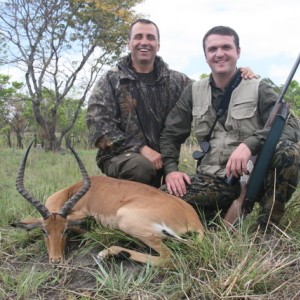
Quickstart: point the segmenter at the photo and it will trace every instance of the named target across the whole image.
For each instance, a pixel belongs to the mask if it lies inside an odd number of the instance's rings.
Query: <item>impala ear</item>
[[[86,223],[86,220],[85,219],[81,219],[69,220],[68,218],[68,227],[79,226]]]
[[[20,221],[22,222],[14,223],[13,223],[9,225],[16,228],[20,228],[29,231],[38,228],[42,228],[42,218],[37,218],[35,219],[31,219]]]

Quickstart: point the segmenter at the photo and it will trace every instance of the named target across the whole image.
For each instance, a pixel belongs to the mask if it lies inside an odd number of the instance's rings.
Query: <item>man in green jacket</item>
[[[90,130],[92,143],[99,149],[96,158],[98,165],[107,176],[141,182],[158,187],[160,186],[163,172],[163,166],[159,146],[159,137],[167,115],[178,100],[185,87],[193,81],[184,74],[170,69],[167,64],[157,54],[160,48],[160,36],[158,26],[148,19],[139,19],[130,26],[128,37],[128,48],[130,53],[119,61],[116,66],[110,70],[99,79],[93,90],[88,103],[87,124]],[[254,76],[252,71],[246,68],[243,72],[246,77]]]
[[[203,46],[206,59],[212,71],[209,77],[193,83],[186,88],[179,100],[168,116],[160,140],[160,147],[165,170],[166,189],[172,194],[182,197],[202,211],[209,217],[221,209],[223,215],[240,193],[240,187],[239,183],[229,186],[226,182],[226,177],[233,176],[238,177],[249,173],[247,165],[250,157],[258,154],[263,145],[268,133],[264,126],[278,97],[270,86],[260,79],[243,80],[233,91],[226,111],[217,120],[217,111],[225,91],[237,71],[236,65],[240,55],[239,37],[233,29],[223,26],[217,26],[208,31],[203,40]],[[299,167],[300,150],[299,139],[300,127],[299,122],[294,116],[290,115],[274,154],[270,168],[264,182],[264,187],[258,200],[261,205],[261,213],[258,220],[260,225],[265,226],[269,220],[277,225],[284,213],[285,205],[292,195],[299,181]],[[195,134],[199,144],[209,136],[209,148],[207,153],[199,160],[196,175],[190,176],[178,170],[180,147],[190,135],[192,126],[194,126]],[[274,181],[276,175],[275,196],[274,198]]]

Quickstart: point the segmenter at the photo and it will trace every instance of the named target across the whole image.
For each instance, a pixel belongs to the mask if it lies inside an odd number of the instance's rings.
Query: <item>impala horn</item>
[[[27,150],[24,155],[18,174],[16,181],[16,188],[19,193],[31,204],[37,209],[44,219],[47,219],[51,214],[47,208],[41,202],[37,200],[29,194],[29,193],[24,187],[24,176],[26,163],[28,155],[34,141],[34,139],[30,144]]]
[[[69,145],[68,146],[70,150],[71,150],[75,157],[78,163],[83,179],[83,184],[82,188],[65,203],[61,209],[59,213],[61,216],[66,217],[72,208],[85,194],[89,189],[91,185],[90,179],[86,170],[83,164],[83,163],[73,148]]]

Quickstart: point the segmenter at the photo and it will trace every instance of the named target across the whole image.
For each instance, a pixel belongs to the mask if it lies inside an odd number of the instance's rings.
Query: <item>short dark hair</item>
[[[220,35],[233,36],[234,38],[234,42],[238,50],[240,48],[239,41],[239,37],[235,30],[232,29],[232,28],[225,26],[216,26],[212,28],[204,35],[203,40],[203,49],[205,54],[205,43],[209,35],[216,34]]]
[[[137,23],[149,24],[153,24],[156,28],[158,39],[159,42],[160,40],[160,34],[158,26],[152,21],[148,19],[145,19],[141,18],[132,23],[128,31],[128,39],[132,38],[131,37],[132,30],[133,26]]]

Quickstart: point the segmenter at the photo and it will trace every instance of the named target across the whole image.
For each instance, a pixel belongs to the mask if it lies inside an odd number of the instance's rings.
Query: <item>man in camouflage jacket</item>
[[[87,124],[90,130],[92,142],[98,149],[96,160],[103,173],[109,176],[119,178],[141,182],[158,187],[161,183],[162,171],[163,166],[159,146],[159,136],[166,117],[180,96],[183,90],[192,81],[185,74],[169,69],[167,64],[157,55],[160,45],[158,27],[152,22],[145,19],[139,19],[130,26],[128,41],[129,54],[118,62],[116,66],[107,72],[97,83],[93,90],[88,103]]]

